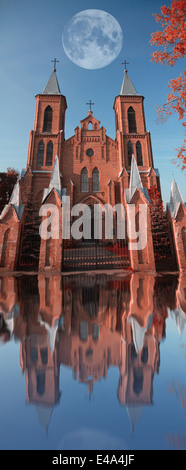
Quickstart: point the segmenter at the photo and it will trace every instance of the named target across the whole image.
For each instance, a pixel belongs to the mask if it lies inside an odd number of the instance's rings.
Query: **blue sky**
[[[178,121],[177,116],[173,116],[164,124],[157,123],[156,107],[164,103],[168,92],[167,82],[172,78],[176,78],[184,68],[184,60],[179,60],[173,68],[151,62],[151,56],[155,48],[150,45],[151,33],[160,28],[151,14],[160,12],[161,4],[170,5],[170,1],[164,0],[98,0],[52,0],[0,0],[0,42],[1,62],[0,79],[1,101],[0,170],[4,171],[9,165],[20,170],[26,166],[29,132],[33,128],[35,111],[35,95],[43,90],[52,72],[53,65],[51,61],[55,56],[59,61],[57,68],[57,74],[62,94],[66,95],[68,108],[66,114],[66,139],[74,134],[74,130],[81,120],[86,117],[88,110],[86,103],[91,99],[95,104],[93,111],[95,116],[107,130],[109,136],[115,139],[115,121],[113,107],[115,97],[119,94],[123,77],[123,67],[121,63],[125,59],[129,62],[128,73],[137,91],[145,97],[144,103],[147,129],[151,132],[154,166],[160,170],[162,192],[164,203],[169,200],[172,172],[186,201],[186,174],[170,162],[177,155],[174,149],[183,143],[183,126]],[[71,62],[66,55],[62,46],[62,33],[65,26],[72,16],[81,11],[89,8],[105,10],[116,18],[123,30],[123,46],[120,54],[111,64],[101,69],[89,70],[81,68]]]

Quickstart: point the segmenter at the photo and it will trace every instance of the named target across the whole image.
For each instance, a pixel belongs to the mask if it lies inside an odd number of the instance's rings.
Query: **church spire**
[[[147,188],[144,188],[142,183],[140,174],[136,161],[134,154],[132,156],[131,168],[130,179],[129,188],[124,190],[126,191],[125,192],[127,203],[130,203],[133,196],[137,188],[141,190],[141,191],[144,195],[149,203],[151,202],[150,199]]]
[[[172,216],[172,217],[176,217],[177,211],[180,203],[184,203],[182,196],[175,180],[173,176],[173,178],[171,188],[170,201],[168,204],[169,209]]]
[[[59,85],[56,74],[56,62],[60,62],[55,58],[55,59],[51,61],[54,62],[54,66],[52,74],[47,83],[43,91],[42,90],[42,94],[48,94],[46,95],[55,94],[61,94],[60,88]]]
[[[125,59],[124,63],[121,63],[125,66],[124,73],[124,77],[120,93],[120,95],[138,95],[138,94],[134,86],[129,77],[128,72],[126,66],[128,64]]]
[[[139,170],[137,166],[136,160],[133,154],[132,157],[131,167],[130,182],[129,187],[130,199],[131,199],[136,188],[143,189],[143,187],[140,175]]]
[[[0,219],[2,219],[5,214],[10,206],[12,206],[14,209],[16,213],[19,220],[21,220],[21,218],[23,213],[24,205],[21,204],[20,192],[20,188],[19,179],[17,179],[16,185],[15,183],[9,202],[6,204],[0,216]]]
[[[53,167],[53,169],[50,182],[49,185],[49,187],[44,189],[42,203],[54,188],[55,189],[61,199],[61,184],[59,166],[59,162],[58,155],[56,155],[55,161]]]

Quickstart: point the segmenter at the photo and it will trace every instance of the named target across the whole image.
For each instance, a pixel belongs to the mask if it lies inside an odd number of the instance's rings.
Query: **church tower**
[[[154,168],[150,133],[146,129],[144,109],[144,97],[137,92],[128,74],[125,61],[124,77],[119,95],[115,97],[114,105],[116,128],[116,139],[109,137],[100,121],[93,116],[92,101],[86,103],[89,107],[88,115],[81,120],[73,135],[65,140],[65,116],[67,105],[65,96],[61,93],[56,73],[56,59],[54,59],[54,69],[43,91],[36,95],[36,108],[34,128],[30,133],[26,171],[22,171],[21,177],[15,188],[10,201],[0,215],[1,230],[0,239],[0,269],[34,269],[40,271],[74,271],[82,269],[130,268],[140,271],[156,270],[164,269],[168,261],[177,268],[174,254],[178,253],[178,261],[179,269],[185,269],[186,257],[185,243],[186,239],[185,205],[174,183],[170,202],[167,212],[167,218],[161,213],[161,228],[152,213],[153,200],[159,192],[158,199],[161,203],[160,179],[158,170]],[[84,230],[79,232],[79,238],[74,237],[71,229],[74,222],[72,210],[77,204],[86,204],[89,208],[90,217],[88,221],[89,235]],[[44,205],[49,203],[56,206],[56,226],[59,230],[56,238],[40,237],[39,224],[45,221],[46,215]],[[109,203],[113,210],[113,222],[109,237],[105,230],[106,224],[105,207]],[[121,223],[124,237],[118,236],[119,218],[116,207],[120,203],[124,205],[126,217]],[[70,225],[67,240],[65,238],[64,208],[68,196],[69,203],[69,219]],[[98,234],[95,229],[94,205],[101,205],[102,215]],[[135,207],[135,243],[132,231],[132,216],[128,217],[128,210],[132,215],[132,206]],[[143,242],[138,246],[138,239]]]
[[[126,60],[125,63],[124,77],[120,93],[115,99],[114,105],[116,128],[116,139],[118,143],[119,160],[121,172],[124,167],[129,173],[131,169],[132,156],[134,154],[139,170],[142,174],[143,185],[149,188],[151,185],[157,185],[157,175],[153,168],[153,160],[150,133],[146,129],[145,117],[143,104],[144,98],[142,95],[138,94],[128,74],[126,67]]]
[[[50,180],[56,156],[57,154],[59,157],[59,164],[60,162],[60,152],[61,146],[64,140],[65,118],[65,112],[67,107],[66,98],[61,93],[56,74],[56,59],[54,59],[54,68],[52,74],[47,83],[42,93],[36,95],[36,107],[34,129],[30,131],[29,145],[28,150],[27,165],[27,169],[30,168],[33,176],[32,189],[36,202],[40,205],[44,188],[48,187]]]

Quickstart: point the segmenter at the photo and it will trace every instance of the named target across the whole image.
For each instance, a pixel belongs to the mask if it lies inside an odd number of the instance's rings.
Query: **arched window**
[[[137,251],[138,255],[138,260],[139,264],[144,264],[144,251],[141,249],[139,247]],[[139,212],[139,210],[136,215],[136,232],[138,233],[140,229],[140,223],[142,223],[140,219]],[[143,290],[143,280],[141,284],[140,282],[139,289],[139,294],[141,289],[142,292]],[[138,300],[138,301],[140,304],[139,299],[139,297]],[[138,307],[139,305],[138,303]]]
[[[118,129],[118,116],[116,113],[115,118],[116,132]]]
[[[147,346],[143,346],[143,349],[141,355],[141,360],[143,364],[146,364],[148,361],[148,346],[146,345]]]
[[[131,166],[131,163],[133,151],[133,146],[131,141],[129,141],[127,145],[128,157],[128,165]]]
[[[38,351],[36,347],[35,346],[31,346],[31,359],[34,364],[36,364],[38,361]]]
[[[92,335],[94,341],[98,341],[100,334],[100,326],[97,324],[93,324]]]
[[[137,163],[137,165],[142,166],[143,164],[142,152],[141,143],[138,141],[137,140],[136,147]]]
[[[81,192],[88,192],[89,190],[88,172],[89,171],[85,168],[83,168],[81,174]]]
[[[52,141],[49,141],[47,147],[46,162],[46,166],[52,166],[53,154],[53,145]]]
[[[40,351],[42,362],[43,365],[47,365],[48,361],[48,350],[46,346],[45,348],[41,348]]]
[[[37,392],[41,397],[45,392],[45,372],[41,370],[42,371],[38,371],[36,374],[37,391]]]
[[[50,239],[47,239],[46,244],[45,260],[45,266],[50,266],[50,254],[51,246]]]
[[[91,121],[88,123],[88,129],[91,130],[93,129],[93,125]]]
[[[52,118],[53,112],[51,107],[50,106],[46,106],[48,107],[45,109],[44,117],[43,132],[51,132],[52,130]]]
[[[130,108],[129,106],[128,113],[128,123],[129,133],[135,133],[137,132],[136,127],[136,121],[135,112],[132,106]]]
[[[133,369],[133,391],[137,396],[141,393],[143,389],[143,385],[144,379],[143,371],[142,367],[137,367]]]
[[[0,265],[1,267],[5,267],[6,266],[7,256],[9,251],[8,248],[8,240],[10,232],[10,229],[7,229],[4,235],[3,245],[2,250],[1,265]]]
[[[88,336],[89,332],[88,322],[84,321],[81,321],[80,324],[80,339],[84,342],[86,342],[88,340]]]
[[[93,171],[93,192],[99,192],[100,190],[100,178],[99,171],[96,167]]]
[[[182,239],[184,251],[185,256],[186,258],[186,227],[182,227],[181,232]]]
[[[44,143],[42,140],[39,144],[38,149],[38,155],[37,162],[37,166],[43,166],[44,156]]]

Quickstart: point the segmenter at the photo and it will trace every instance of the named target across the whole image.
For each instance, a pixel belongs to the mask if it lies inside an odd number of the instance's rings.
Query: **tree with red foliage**
[[[148,190],[151,201],[150,209],[151,219],[151,226],[153,242],[154,252],[156,267],[158,269],[164,270],[165,269],[172,270],[175,266],[175,261],[172,257],[171,240],[171,233],[169,223],[166,217],[165,211],[163,205],[161,195],[156,186],[153,186]]]
[[[159,62],[162,64],[167,63],[167,65],[173,66],[178,59],[185,57],[186,53],[186,4],[185,0],[172,0],[171,7],[161,6],[161,14],[153,14],[157,23],[161,23],[163,30],[152,33],[151,44],[162,48],[162,51],[155,51],[152,55],[152,60],[157,63]],[[162,121],[166,121],[167,117],[176,112],[179,120],[183,120],[185,115],[186,107],[186,70],[184,70],[178,78],[172,79],[169,81],[168,86],[171,90],[167,97],[167,102],[162,106],[158,108],[158,114]],[[186,145],[185,147],[186,139],[183,144],[179,149],[175,149],[178,151],[177,157],[182,164],[181,168],[186,169]],[[186,132],[186,122],[182,123]]]
[[[15,184],[16,184],[17,179],[19,176],[19,172],[13,168],[8,167],[6,172],[1,172],[0,175],[0,213],[1,213],[4,207],[9,201],[11,195]]]

